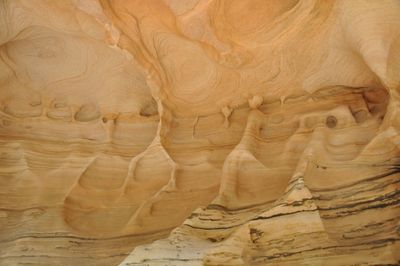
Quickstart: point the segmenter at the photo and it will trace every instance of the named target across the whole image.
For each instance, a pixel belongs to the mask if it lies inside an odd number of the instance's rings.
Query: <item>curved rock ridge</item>
[[[400,149],[400,2],[396,0],[340,0],[334,1],[312,0],[128,0],[2,0],[0,6],[0,265],[138,265],[143,266],[232,265],[400,265]]]

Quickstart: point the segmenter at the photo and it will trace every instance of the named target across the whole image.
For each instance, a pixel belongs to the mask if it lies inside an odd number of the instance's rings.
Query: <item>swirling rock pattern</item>
[[[333,1],[311,0],[62,0],[2,0],[0,7],[0,265],[7,265],[245,265],[398,265],[400,261],[400,150],[400,2],[396,0],[341,0]]]

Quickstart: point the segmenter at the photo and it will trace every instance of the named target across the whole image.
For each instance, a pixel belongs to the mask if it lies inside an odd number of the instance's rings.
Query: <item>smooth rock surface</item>
[[[399,265],[400,260],[400,1],[396,0],[270,0],[1,0],[0,5],[0,265],[172,265]]]

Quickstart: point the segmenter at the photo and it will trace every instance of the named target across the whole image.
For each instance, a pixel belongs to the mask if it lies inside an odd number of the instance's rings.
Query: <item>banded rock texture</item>
[[[0,265],[310,265],[398,265],[400,261],[400,211],[399,207],[400,153],[400,1],[395,0],[114,0],[0,0]]]

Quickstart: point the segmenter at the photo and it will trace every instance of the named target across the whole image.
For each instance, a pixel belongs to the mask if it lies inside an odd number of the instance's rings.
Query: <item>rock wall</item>
[[[400,261],[400,150],[400,1],[396,0],[304,0],[62,0],[1,0],[0,5],[0,265],[210,265],[398,265]]]

